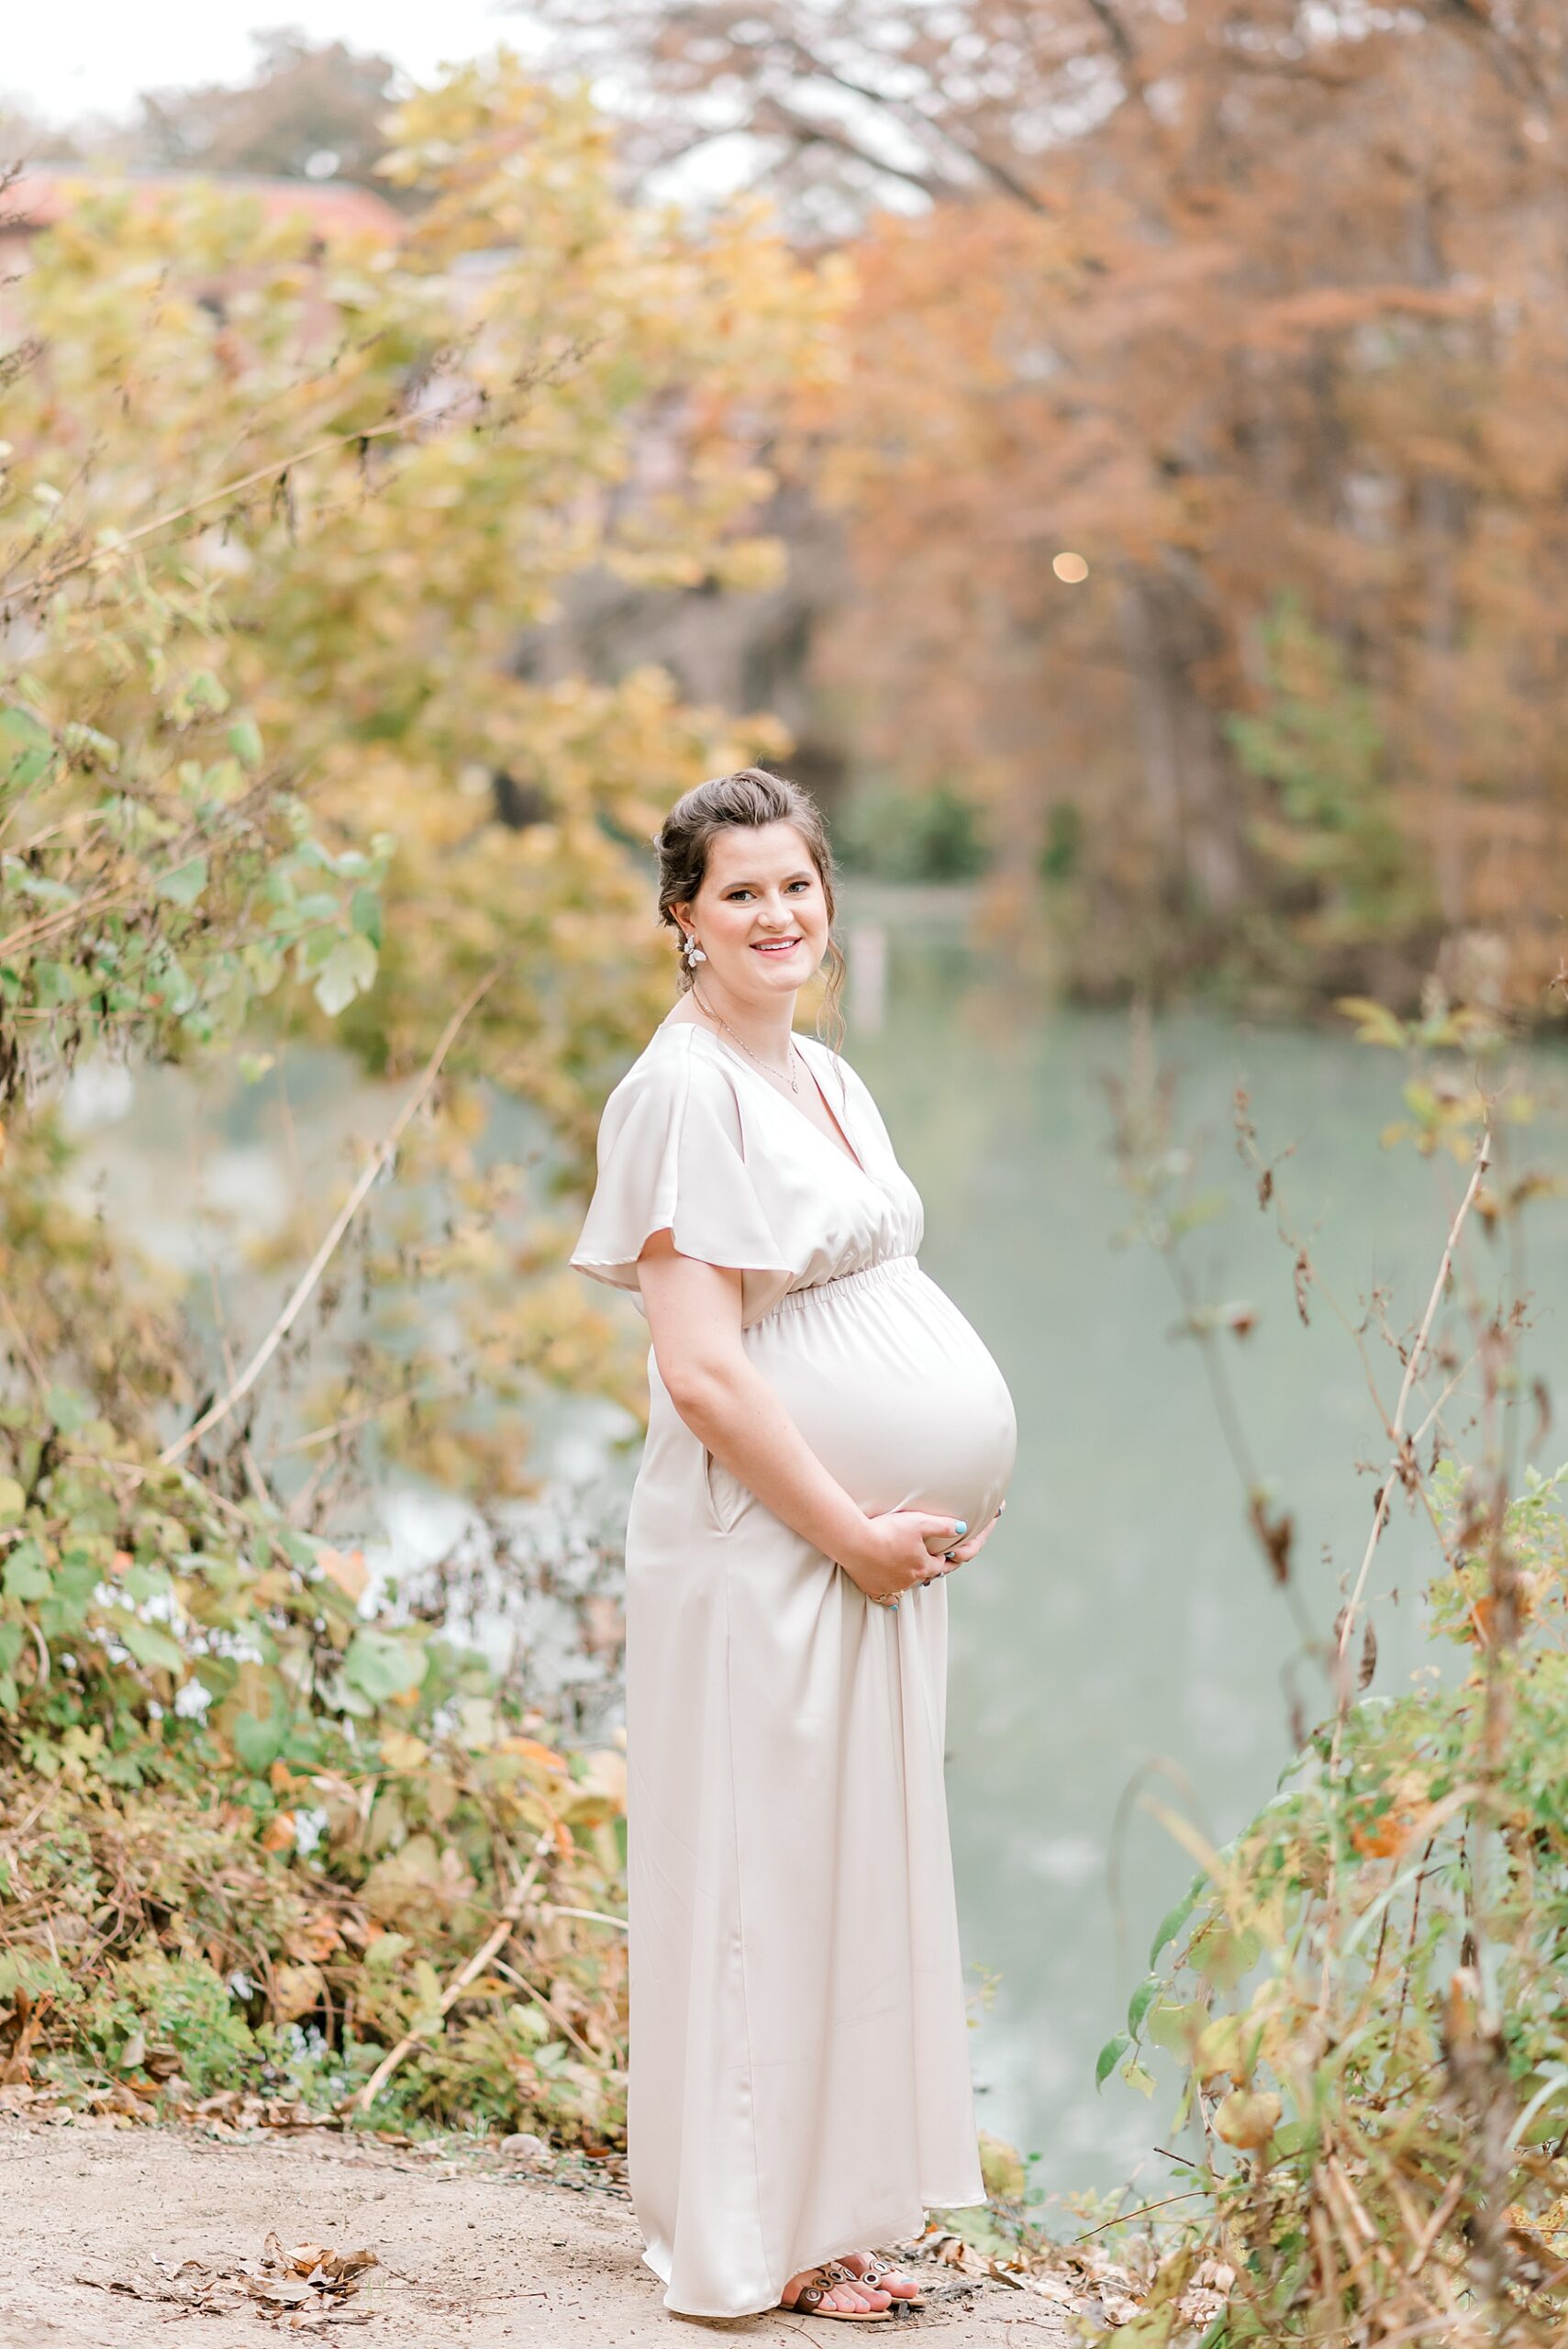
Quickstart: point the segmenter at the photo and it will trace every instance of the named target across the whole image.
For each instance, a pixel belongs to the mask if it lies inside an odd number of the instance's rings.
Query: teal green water
[[[1268,1798],[1291,1751],[1285,1673],[1298,1639],[1242,1523],[1241,1492],[1192,1344],[1171,1340],[1176,1301],[1159,1257],[1117,1245],[1129,1206],[1114,1177],[1102,1073],[1128,1067],[1127,1018],[1062,1011],[1016,1024],[964,952],[926,935],[893,957],[886,1025],[847,1040],[928,1205],[924,1265],[959,1302],[1001,1363],[1017,1401],[1021,1453],[1006,1518],[985,1553],[953,1579],[949,1780],[966,1960],[999,1978],[974,2040],[982,2122],[1040,2156],[1036,2180],[1052,2192],[1119,2184],[1159,2139],[1171,2099],[1146,2101],[1115,2078],[1097,2095],[1092,2067],[1145,1970],[1151,1929],[1191,1876],[1191,1864],[1135,1800],[1140,1782],[1182,1801],[1222,1840]],[[1463,1173],[1379,1147],[1380,1130],[1399,1113],[1400,1063],[1333,1033],[1240,1030],[1220,1019],[1184,1015],[1160,1025],[1159,1056],[1182,1073],[1178,1125],[1231,1204],[1197,1243],[1218,1296],[1252,1301],[1259,1326],[1233,1354],[1255,1457],[1297,1520],[1296,1572],[1313,1621],[1326,1631],[1363,1547],[1383,1443],[1353,1345],[1319,1303],[1304,1330],[1294,1307],[1290,1258],[1262,1214],[1231,1141],[1232,1091],[1245,1081],[1266,1148],[1294,1150],[1280,1176],[1323,1271],[1352,1313],[1377,1286],[1391,1289],[1396,1326],[1418,1320]],[[1417,1600],[1433,1558],[1430,1537],[1398,1520],[1376,1554],[1381,1690],[1405,1684],[1422,1653]],[[1568,1393],[1568,1208],[1550,1201],[1535,1212],[1529,1370]],[[1563,1164],[1563,1123],[1553,1117],[1534,1130],[1531,1161]],[[1322,1715],[1322,1683],[1307,1669],[1299,1682],[1309,1719]],[[1474,1260],[1483,1279],[1501,1275],[1483,1239]],[[1399,1368],[1386,1353],[1378,1374],[1391,1399]],[[1535,1465],[1556,1464],[1550,1435]]]

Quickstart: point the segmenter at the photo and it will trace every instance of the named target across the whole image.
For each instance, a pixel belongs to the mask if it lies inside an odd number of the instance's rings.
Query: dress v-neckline
[[[694,1019],[673,1024],[689,1027],[705,1036],[735,1064],[744,1070],[788,1113],[800,1118],[817,1141],[852,1166],[866,1181],[876,1181],[851,1141],[847,1128],[833,1110],[801,1040],[792,1032],[792,1041],[828,1116],[843,1138],[843,1147],[830,1139],[803,1110],[785,1101],[758,1069],[751,1067],[746,1060]]]

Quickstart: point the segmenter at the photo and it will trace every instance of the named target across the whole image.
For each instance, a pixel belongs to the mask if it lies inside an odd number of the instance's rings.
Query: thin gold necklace
[[[793,1092],[798,1095],[799,1085],[795,1068],[799,1057],[798,1048],[791,1038],[791,1065],[787,1071],[782,1071],[759,1058],[716,1009],[708,1006],[697,992],[695,982],[691,991],[700,1008],[730,1036],[742,1052],[761,1069],[777,1081],[787,1081]]]

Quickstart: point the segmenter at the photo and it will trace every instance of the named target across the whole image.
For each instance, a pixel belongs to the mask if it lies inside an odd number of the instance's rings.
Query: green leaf
[[[33,872],[17,859],[9,859],[6,861],[5,878],[7,885],[33,902],[50,907],[61,907],[80,903],[80,892],[55,876]]]
[[[353,891],[350,909],[352,925],[355,931],[368,939],[378,952],[384,942],[383,907],[379,896],[373,888],[360,886]]]
[[[0,711],[0,775],[9,786],[19,791],[28,790],[48,774],[55,759],[54,742],[47,729],[28,712],[13,706]]]
[[[35,1000],[40,1008],[49,1008],[74,1000],[77,994],[75,975],[71,966],[53,962],[41,962],[34,966],[31,974]]]
[[[1126,2082],[1146,2097],[1151,2097],[1155,2085],[1153,2075],[1140,2063],[1135,2059],[1129,2061],[1122,2067],[1120,2076]]]
[[[99,1568],[91,1563],[72,1565],[61,1564],[51,1575],[48,1596],[40,1607],[39,1624],[48,1639],[76,1633],[83,1628],[92,1609],[100,1577]]]
[[[228,707],[230,696],[210,671],[198,671],[189,680],[183,688],[183,700],[193,709],[204,709],[220,715]]]
[[[1126,2032],[1118,2032],[1101,2048],[1096,2061],[1095,2074],[1096,2088],[1103,2087],[1104,2084],[1129,2047],[1130,2040]]]
[[[14,1522],[21,1517],[26,1508],[26,1495],[23,1487],[16,1479],[7,1475],[0,1475],[0,1520]]]
[[[179,1644],[164,1628],[135,1620],[117,1619],[114,1627],[117,1634],[128,1651],[139,1662],[150,1668],[162,1668],[176,1674],[183,1673],[184,1659]]]
[[[52,1578],[41,1547],[38,1542],[29,1538],[17,1544],[11,1552],[4,1570],[3,1586],[6,1596],[26,1602],[42,1598],[50,1589]]]
[[[1170,1910],[1158,1926],[1151,1948],[1149,1963],[1152,1969],[1166,1946],[1173,1942],[1193,1913],[1196,1904],[1196,1894],[1189,1889],[1189,1893]]]
[[[208,862],[206,856],[197,854],[161,874],[157,884],[159,896],[179,905],[188,907],[195,903],[206,887],[208,879]]]
[[[262,738],[254,718],[243,715],[228,728],[227,738],[229,749],[245,768],[253,771],[261,765],[263,755]]]
[[[286,1718],[280,1708],[263,1720],[250,1712],[239,1713],[232,1723],[229,1733],[237,1756],[245,1767],[255,1776],[263,1776],[278,1757],[287,1734]]]
[[[366,1628],[359,1631],[351,1640],[344,1658],[343,1674],[350,1684],[373,1704],[381,1704],[418,1687],[425,1678],[429,1660],[424,1647],[414,1641]]]
[[[378,960],[375,947],[366,936],[357,935],[337,941],[314,986],[316,1001],[328,1017],[336,1017],[359,995],[373,984]]]
[[[59,1386],[50,1387],[46,1404],[54,1428],[63,1434],[70,1435],[75,1433],[92,1419],[94,1412],[90,1400],[74,1390]]]
[[[1159,1990],[1161,1986],[1157,1978],[1151,1975],[1133,1993],[1128,2009],[1128,2032],[1135,2038],[1138,2034],[1149,2008]]]
[[[52,747],[52,740],[47,729],[32,713],[15,705],[10,705],[0,710],[0,756],[9,748],[32,749]]]
[[[1207,2010],[1200,1999],[1185,2005],[1161,1999],[1147,2016],[1145,2037],[1149,2043],[1184,2059],[1188,2056],[1193,2043],[1203,2027]]]

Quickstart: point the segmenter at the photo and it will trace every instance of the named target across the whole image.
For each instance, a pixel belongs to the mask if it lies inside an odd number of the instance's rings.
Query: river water
[[[939,896],[877,896],[861,890],[847,906],[855,975],[847,1051],[871,1085],[927,1208],[923,1264],[974,1322],[1002,1365],[1017,1402],[1021,1451],[1004,1524],[981,1557],[951,1579],[950,1790],[963,1943],[974,1983],[991,1982],[973,2047],[983,2124],[1039,2156],[1035,2179],[1051,2193],[1118,2185],[1151,2159],[1172,2102],[1163,2086],[1150,2103],[1114,2078],[1097,2094],[1093,2064],[1145,1969],[1151,1929],[1186,1883],[1191,1865],[1137,1798],[1154,1787],[1223,1841],[1268,1797],[1291,1752],[1287,1676],[1298,1635],[1244,1528],[1240,1486],[1191,1343],[1171,1339],[1176,1307],[1165,1267],[1149,1249],[1118,1244],[1130,1215],[1112,1166],[1105,1074],[1127,1072],[1131,1031],[1127,1015],[1035,1007],[967,944],[962,907]],[[1157,1023],[1157,1053],[1180,1077],[1177,1125],[1228,1206],[1197,1243],[1215,1294],[1256,1307],[1256,1330],[1230,1342],[1251,1450],[1296,1521],[1296,1570],[1306,1612],[1326,1630],[1364,1540],[1383,1447],[1353,1345],[1318,1301],[1303,1329],[1294,1303],[1291,1264],[1232,1147],[1231,1096],[1244,1080],[1266,1150],[1292,1151],[1280,1174],[1321,1271],[1353,1315],[1376,1286],[1400,1328],[1419,1317],[1462,1174],[1378,1143],[1399,1108],[1400,1063],[1336,1032],[1268,1030],[1189,1012]],[[155,1252],[200,1270],[191,1238],[192,1096],[174,1074],[139,1082],[135,1100],[87,1075],[79,1088],[76,1122],[89,1130],[83,1165]],[[218,1104],[201,1179],[231,1259],[241,1229],[274,1227],[299,1197],[300,1168],[268,1127],[260,1088]],[[1549,1200],[1534,1210],[1527,1370],[1568,1394],[1568,1208]],[[1402,1520],[1377,1551],[1379,1689],[1396,1689],[1422,1659],[1416,1598],[1433,1557]],[[385,1108],[325,1056],[296,1069],[306,1170],[339,1166],[346,1119],[377,1131]],[[540,1457],[603,1488],[615,1413],[585,1406],[541,1430]],[[389,1551],[434,1554],[452,1534],[452,1513],[432,1494],[388,1495]],[[1531,1161],[1562,1168],[1567,1124],[1556,1109],[1533,1130]],[[1540,1050],[1535,1065],[1548,1093],[1568,1075],[1562,1054]],[[1310,1671],[1298,1683],[1310,1719],[1324,1709]],[[1551,1434],[1533,1464],[1557,1464]]]
[[[1131,1031],[1127,1015],[1055,1010],[1019,1020],[1006,986],[937,920],[887,923],[885,1013],[879,1029],[852,1028],[845,1048],[879,1098],[901,1157],[927,1201],[926,1269],[958,1300],[1001,1363],[1017,1401],[1021,1453],[1005,1520],[984,1553],[951,1581],[950,1794],[966,1960],[996,1977],[973,2043],[983,2123],[1040,2157],[1035,2180],[1051,2193],[1121,2184],[1160,2137],[1173,2102],[1163,2085],[1151,2104],[1114,2077],[1096,2093],[1092,2066],[1146,1969],[1152,1928],[1190,1879],[1191,1863],[1137,1800],[1143,1789],[1181,1805],[1222,1841],[1266,1800],[1290,1755],[1288,1666],[1300,1640],[1243,1523],[1241,1487],[1192,1343],[1170,1336],[1178,1313],[1167,1270],[1151,1249],[1118,1245],[1131,1216],[1114,1174],[1104,1074],[1127,1073]],[[1318,1299],[1305,1329],[1296,1308],[1291,1263],[1233,1147],[1233,1089],[1244,1082],[1266,1151],[1292,1150],[1278,1176],[1325,1277],[1354,1316],[1375,1286],[1390,1290],[1396,1327],[1418,1321],[1465,1173],[1378,1141],[1401,1110],[1402,1062],[1339,1032],[1279,1031],[1189,1013],[1157,1024],[1158,1057],[1179,1074],[1177,1124],[1227,1207],[1196,1244],[1216,1296],[1254,1305],[1257,1328],[1230,1344],[1252,1456],[1295,1516],[1300,1594],[1315,1626],[1326,1631],[1364,1544],[1384,1447],[1353,1343]],[[1378,1690],[1396,1690],[1422,1661],[1418,1597],[1435,1563],[1431,1538],[1398,1518],[1377,1550]],[[1568,1395],[1568,1207],[1550,1200],[1533,1211],[1527,1370]],[[1532,1129],[1529,1162],[1565,1168],[1561,1111]],[[1540,1052],[1534,1071],[1550,1095],[1568,1074],[1561,1054]],[[1328,1709],[1310,1668],[1297,1681],[1309,1720]],[[1568,1427],[1540,1443],[1541,1470],[1568,1455]],[[1391,1400],[1400,1370],[1386,1349],[1377,1376]],[[1475,1260],[1483,1279],[1498,1272],[1482,1241]]]

